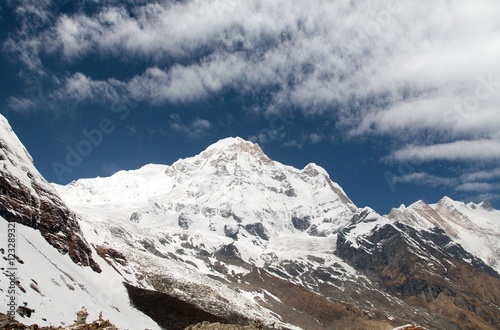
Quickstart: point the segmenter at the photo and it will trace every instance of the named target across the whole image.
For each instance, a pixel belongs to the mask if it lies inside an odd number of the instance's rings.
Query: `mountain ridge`
[[[500,322],[496,314],[500,284],[495,255],[500,212],[483,203],[465,204],[446,198],[435,204],[418,203],[392,210],[388,216],[383,216],[368,207],[358,208],[322,167],[312,163],[298,169],[270,160],[258,145],[239,138],[228,138],[217,142],[195,156],[178,160],[169,166],[149,164],[137,170],[120,171],[109,177],[77,180],[65,186],[53,184],[47,188],[53,199],[62,199],[52,210],[56,212],[64,210],[74,215],[60,224],[67,232],[75,221],[101,273],[94,272],[77,258],[68,257],[69,241],[59,241],[60,248],[54,251],[33,224],[26,222],[38,197],[25,200],[15,198],[16,194],[32,196],[32,181],[16,186],[23,178],[42,180],[30,166],[17,166],[5,153],[12,148],[25,164],[32,161],[21,143],[2,143],[0,155],[4,164],[4,177],[21,177],[4,186],[0,205],[7,213],[27,215],[11,219],[21,224],[19,237],[32,245],[18,252],[24,261],[20,284],[33,290],[18,294],[30,305],[37,303],[41,312],[50,314],[50,320],[34,314],[40,324],[58,324],[69,317],[49,312],[56,309],[77,311],[75,302],[86,300],[95,315],[100,301],[113,324],[123,325],[128,316],[149,324],[151,328],[171,328],[151,301],[162,301],[164,297],[185,302],[188,309],[200,310],[218,320],[247,325],[256,320],[265,327],[281,329],[390,329],[411,322],[430,329],[496,329]],[[110,302],[99,300],[109,289],[105,285],[117,280],[127,285],[113,285],[113,290],[119,289]],[[73,305],[67,306],[56,301],[51,292],[68,295]],[[468,243],[472,239],[487,242],[479,250]],[[51,269],[48,276],[41,277],[35,273],[37,268]],[[50,213],[41,213],[40,224],[51,219]],[[2,131],[0,136],[16,137]],[[477,281],[469,282],[472,275]]]

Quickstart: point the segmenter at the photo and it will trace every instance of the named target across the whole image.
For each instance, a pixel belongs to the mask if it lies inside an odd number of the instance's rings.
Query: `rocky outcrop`
[[[179,227],[180,227],[185,230],[189,229],[189,227],[192,223],[192,220],[184,214],[180,214],[178,218],[178,223]]]
[[[213,322],[222,322],[227,321],[223,318],[212,314],[201,309],[193,304],[181,300],[166,293],[139,288],[125,283],[132,305],[150,317],[165,329],[181,330],[192,324],[206,320]]]
[[[294,215],[291,220],[292,220],[292,223],[295,228],[301,231],[303,231],[307,229],[311,226],[310,218],[312,218],[308,215],[304,216],[300,216]]]
[[[0,116],[0,214],[5,220],[22,224],[38,230],[45,239],[62,254],[68,253],[74,263],[84,266],[90,266],[95,272],[100,272],[99,265],[93,260],[91,248],[85,240],[81,231],[76,214],[70,210],[51,187],[33,166],[33,160],[12,130],[4,117]]]
[[[263,324],[259,322],[255,322],[253,325],[245,326],[233,324],[213,323],[207,322],[209,321],[205,321],[194,325],[189,326],[184,330],[251,330],[268,329]]]
[[[123,266],[127,266],[127,261],[125,256],[120,252],[108,246],[102,245],[98,246],[95,246],[95,249],[98,255],[105,260],[109,264],[114,267],[112,263],[112,261],[113,261]]]
[[[257,236],[261,238],[266,241],[269,240],[269,236],[268,236],[264,227],[262,223],[258,222],[258,223],[249,224],[245,225],[245,229],[248,230],[246,231],[252,235]]]
[[[359,270],[373,274],[388,293],[420,305],[440,317],[451,321],[458,329],[497,329],[500,325],[500,317],[497,312],[500,305],[500,278],[491,268],[467,252],[460,246],[455,244],[439,229],[418,231],[411,227],[400,223],[377,226],[370,232],[353,240],[349,233],[356,227],[345,228],[338,235],[336,253]]]
[[[40,326],[36,324],[26,325],[18,321],[14,320],[9,320],[4,314],[0,313],[0,323],[1,329],[6,330],[119,330],[110,321],[102,318],[102,312],[98,320],[96,320],[90,323],[84,322],[77,322],[74,324],[66,327]]]
[[[132,212],[132,214],[130,216],[129,220],[133,222],[138,223],[142,220],[142,214],[138,212]]]
[[[224,232],[226,236],[236,240],[238,239],[239,229],[238,227],[230,225],[225,225],[224,228]]]

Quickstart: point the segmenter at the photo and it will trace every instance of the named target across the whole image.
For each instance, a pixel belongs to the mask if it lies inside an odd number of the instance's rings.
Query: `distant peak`
[[[490,201],[485,200],[480,203],[479,204],[478,206],[485,210],[489,211],[493,211],[494,210],[493,206],[488,202]]]
[[[207,150],[214,149],[212,148],[223,149],[228,148],[235,145],[239,145],[244,144],[253,145],[255,144],[251,142],[243,139],[244,138],[238,137],[228,137],[219,140],[208,147]]]
[[[214,143],[208,147],[205,151],[206,152],[216,150],[214,151],[234,150],[240,148],[246,149],[251,148],[255,148],[257,147],[260,151],[260,147],[258,145],[251,142],[243,139],[240,137],[229,137],[220,140]]]
[[[258,144],[248,141],[239,137],[229,137],[220,140],[215,143],[211,145],[203,152],[199,155],[203,158],[209,158],[216,154],[226,153],[247,153],[252,155],[258,158],[263,161],[268,162],[272,161],[264,153]]]
[[[439,201],[446,202],[454,202],[454,200],[447,196],[445,196]]]
[[[447,196],[444,196],[438,203],[438,205],[452,205],[456,202],[454,200]]]
[[[307,173],[311,173],[316,175],[316,174],[320,173],[328,177],[329,176],[326,170],[322,167],[314,163],[309,163],[304,167],[303,171]]]
[[[428,204],[422,200],[421,199],[415,202],[411,205],[409,206],[412,207],[418,206],[420,207],[424,206],[428,206]]]
[[[403,211],[407,209],[407,206],[404,204],[400,204],[400,206],[399,207],[395,207],[391,208],[391,209],[390,213],[399,211]]]

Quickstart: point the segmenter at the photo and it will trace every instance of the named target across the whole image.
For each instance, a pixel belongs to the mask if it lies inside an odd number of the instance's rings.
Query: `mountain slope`
[[[9,222],[16,222],[37,229],[48,242],[62,253],[67,253],[75,263],[91,267],[94,271],[99,272],[99,267],[93,258],[91,249],[83,236],[78,223],[76,214],[68,209],[51,186],[45,180],[36,169],[33,164],[33,160],[15,134],[5,118],[0,115],[0,215]]]
[[[172,166],[148,165],[137,171],[119,172],[111,177],[76,181],[65,187],[56,187],[74,207],[82,206],[88,209],[103,206],[122,209],[112,214],[123,219],[132,218],[148,224],[159,221],[164,225],[204,229],[208,229],[223,234],[226,227],[226,233],[238,230],[252,235],[256,234],[263,240],[280,235],[310,229],[319,235],[326,235],[339,230],[350,218],[356,208],[339,186],[331,181],[325,170],[314,164],[310,164],[301,171],[270,160],[258,146],[238,138],[228,138],[218,142],[197,156],[177,161]],[[181,219],[167,219],[176,212]]]
[[[5,118],[0,116],[0,235],[3,244],[9,236],[15,246],[5,245],[0,248],[0,267],[2,275],[0,279],[1,305],[6,306],[12,296],[19,307],[34,311],[28,316],[24,316],[23,323],[56,326],[69,325],[74,322],[75,314],[84,304],[89,312],[89,320],[96,320],[100,311],[122,328],[140,328],[144,325],[151,329],[159,329],[155,322],[130,306],[127,292],[121,282],[126,281],[135,284],[134,278],[129,279],[119,274],[98,255],[87,239],[100,240],[95,232],[85,224],[81,224],[78,217],[59,197],[52,186],[48,184],[33,165],[33,160],[13,131]],[[12,254],[11,247],[15,252],[14,259]]]
[[[17,319],[26,324],[37,324],[41,326],[68,326],[74,323],[78,311],[85,306],[89,314],[88,321],[98,320],[99,312],[103,312],[104,318],[109,319],[116,325],[122,329],[160,329],[154,322],[136,309],[131,307],[126,289],[122,284],[124,278],[109,265],[101,259],[99,265],[101,272],[97,273],[86,267],[74,263],[67,254],[63,255],[47,242],[35,229],[22,225],[18,225],[16,230],[17,260],[15,264],[16,288],[16,301],[18,306],[24,306],[35,311],[28,318],[17,315]],[[1,249],[0,268],[2,272],[0,279],[1,302],[3,306],[7,306],[11,271],[11,266],[8,262],[7,250]],[[0,217],[0,237],[7,237],[7,226],[3,225],[6,220]],[[95,235],[90,228],[85,228],[84,232],[87,237]]]
[[[479,204],[458,202],[444,196],[437,204],[428,205],[421,201],[415,203],[407,207],[403,206],[397,209],[393,209],[388,216],[389,218],[403,222],[416,228],[423,228],[427,229],[436,228],[442,229],[453,241],[462,246],[465,250],[481,259],[485,263],[500,273],[500,211],[494,210],[489,203],[483,202]]]
[[[500,304],[500,275],[476,256],[468,252],[459,244],[446,234],[442,227],[451,226],[449,222],[437,217],[430,207],[425,207],[422,202],[414,205],[412,209],[418,206],[419,214],[426,214],[428,219],[433,216],[430,220],[422,220],[405,213],[404,222],[394,221],[400,219],[396,212],[391,213],[393,219],[370,217],[360,219],[342,230],[338,236],[336,254],[359,270],[369,274],[371,279],[381,284],[385,291],[406,301],[422,306],[435,315],[452,323],[442,327],[448,329],[496,329],[500,324],[500,320],[498,312]]]
[[[455,317],[434,311],[428,303],[435,300],[432,289],[424,303],[399,292],[408,290],[418,296],[422,288],[414,286],[425,267],[415,268],[408,276],[398,265],[407,260],[435,260],[459,265],[470,274],[477,271],[493,289],[496,283],[495,272],[472,254],[432,243],[429,237],[455,245],[446,234],[433,232],[430,224],[422,234],[417,222],[404,228],[393,219],[381,216],[369,208],[358,209],[321,167],[311,164],[300,170],[270,160],[257,145],[238,138],[229,138],[217,142],[196,156],[175,162],[172,166],[148,165],[136,171],[122,171],[108,178],[78,180],[66,186],[55,186],[67,203],[104,236],[105,241],[125,255],[136,275],[159,291],[172,294],[233,321],[260,318],[269,323],[308,328],[328,329],[348,322],[361,328],[395,325],[414,321],[430,328],[460,328]],[[488,322],[497,322],[491,305],[480,306],[477,288],[464,286],[462,275],[435,273],[435,277],[449,276],[453,284],[445,289],[455,294],[467,291],[463,299],[474,299],[474,306]],[[374,246],[381,244],[377,233],[389,232],[395,238],[392,247],[401,246],[395,266],[384,268],[392,262],[389,255],[372,260]],[[475,322],[483,323],[482,316],[465,315]],[[284,290],[302,298],[298,300],[283,294]],[[367,318],[352,319],[359,312]],[[470,258],[470,264],[464,265],[463,258]],[[294,311],[301,311],[300,318],[294,316]],[[325,314],[317,313],[323,309],[331,311]],[[337,306],[325,308],[330,302]],[[421,241],[415,245],[416,236]]]
[[[108,178],[82,179],[65,186],[48,185],[34,168],[31,158],[4,119],[0,136],[2,169],[1,222],[18,221],[19,254],[18,300],[37,310],[32,319],[42,324],[68,324],[82,304],[91,310],[91,320],[101,308],[106,317],[122,328],[182,329],[192,320],[194,324],[204,319],[242,324],[259,323],[270,329],[389,329],[412,322],[430,329],[494,329],[499,327],[499,274],[495,271],[497,254],[498,212],[485,204],[462,204],[445,198],[434,206],[419,202],[407,208],[401,207],[385,218],[369,208],[358,208],[322,168],[312,163],[300,170],[273,161],[255,144],[236,138],[222,139],[194,157],[179,160],[170,166],[149,164],[136,171],[121,171]],[[2,250],[1,270],[8,278],[6,250]],[[473,246],[471,239],[483,239],[481,250]]]

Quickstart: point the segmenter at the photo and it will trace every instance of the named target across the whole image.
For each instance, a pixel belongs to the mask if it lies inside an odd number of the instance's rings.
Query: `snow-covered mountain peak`
[[[454,200],[447,196],[445,196],[439,200],[437,204],[433,205],[434,207],[449,208],[454,208],[459,204],[463,206],[464,205],[465,205],[464,203],[457,201]]]
[[[206,150],[201,153],[198,157],[202,159],[209,159],[213,162],[222,161],[235,161],[243,158],[248,161],[252,160],[264,164],[272,165],[271,159],[266,156],[258,144],[247,141],[239,137],[230,137],[228,138],[222,139],[215,143],[209,146]]]
[[[489,201],[485,200],[483,201],[477,205],[479,207],[487,211],[495,211],[495,210],[491,204],[490,205]]]
[[[226,137],[228,138],[223,138],[207,147],[205,151],[217,151],[233,149],[233,150],[241,148],[241,149],[252,148],[255,146],[258,146],[258,144],[248,141],[240,137]]]
[[[303,171],[308,174],[312,176],[318,175],[321,174],[327,177],[329,177],[329,175],[327,171],[322,167],[314,163],[309,163],[304,167]]]
[[[178,160],[172,165],[147,165],[136,171],[121,171],[108,178],[78,180],[66,186],[55,186],[68,203],[82,213],[102,218],[102,209],[117,210],[111,214],[116,221],[129,223],[130,218],[141,227],[173,226],[182,229],[192,228],[234,238],[238,232],[251,238],[257,236],[264,240],[282,235],[306,232],[314,236],[327,236],[334,233],[350,221],[357,208],[347,196],[340,186],[331,180],[326,170],[316,164],[310,163],[302,170],[276,162],[267,157],[258,145],[239,138],[227,138],[213,144],[196,156]]]

